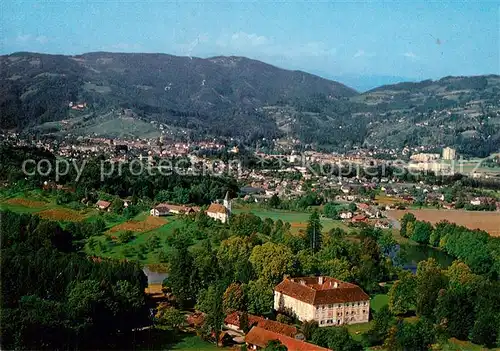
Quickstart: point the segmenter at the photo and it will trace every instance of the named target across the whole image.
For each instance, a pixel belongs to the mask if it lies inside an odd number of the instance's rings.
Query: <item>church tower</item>
[[[223,202],[224,207],[227,209],[229,215],[230,213],[231,215],[231,201],[229,197],[229,192],[227,191],[224,199]]]

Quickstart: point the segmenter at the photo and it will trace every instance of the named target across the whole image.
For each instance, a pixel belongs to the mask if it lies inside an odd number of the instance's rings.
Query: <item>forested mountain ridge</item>
[[[270,116],[274,118],[282,131],[297,136],[303,141],[327,148],[348,148],[354,145],[374,146],[388,148],[400,149],[406,146],[425,146],[439,150],[444,146],[452,146],[457,148],[461,154],[484,157],[500,149],[500,76],[495,75],[468,77],[446,77],[436,81],[407,82],[383,86],[349,98],[331,99],[317,94],[301,100],[289,101],[278,106],[267,106],[262,109]]]
[[[146,137],[158,136],[162,133],[191,138],[214,136],[234,137],[248,143],[263,138],[292,138],[325,149],[345,149],[357,145],[397,148],[424,145],[439,148],[444,145],[457,147],[461,153],[483,156],[500,148],[500,77],[495,75],[471,77],[446,77],[436,81],[428,80],[417,83],[404,83],[382,86],[361,94],[342,84],[299,71],[284,70],[262,62],[242,57],[191,58],[160,54],[135,54],[96,52],[73,56],[19,53],[0,57],[0,127],[6,129],[34,129],[45,133],[83,135]],[[87,104],[81,109],[70,109],[69,102]]]
[[[355,95],[355,91],[341,84],[302,72],[285,70],[257,61],[241,57],[216,57],[206,59],[174,56],[163,54],[128,54],[99,52],[73,56],[51,55],[28,53],[19,53],[1,57],[1,96],[0,107],[4,113],[1,127],[6,128],[30,126],[46,122],[70,118],[68,103],[84,101],[98,114],[114,108],[129,108],[140,117],[179,127],[216,134],[243,137],[258,134],[265,136],[275,136],[278,131],[274,123],[255,111],[256,107],[273,104],[282,99],[303,98],[315,93],[336,97],[347,97]]]

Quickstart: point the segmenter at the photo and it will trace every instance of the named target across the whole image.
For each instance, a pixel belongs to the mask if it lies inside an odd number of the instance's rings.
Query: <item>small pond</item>
[[[168,275],[167,273],[163,272],[158,272],[153,270],[152,271],[150,267],[144,265],[143,269],[143,273],[144,272],[148,279],[148,285],[151,284],[161,284],[163,281]]]
[[[453,262],[454,258],[446,253],[433,247],[421,245],[417,245],[405,244],[406,245],[397,246],[389,255],[393,260],[394,264],[401,267],[406,270],[409,270],[415,273],[417,268],[418,263],[431,257],[435,259],[441,267],[446,268]]]

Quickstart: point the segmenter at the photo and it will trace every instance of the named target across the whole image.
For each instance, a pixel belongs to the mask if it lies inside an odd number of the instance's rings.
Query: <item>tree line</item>
[[[400,234],[404,237],[410,238],[421,244],[428,245],[441,249],[452,256],[466,263],[474,273],[485,275],[492,279],[496,280],[500,275],[500,238],[490,236],[487,232],[480,230],[472,230],[466,227],[445,221],[442,221],[433,226],[431,223],[417,220],[414,215],[410,213],[406,213],[401,220],[401,227]]]

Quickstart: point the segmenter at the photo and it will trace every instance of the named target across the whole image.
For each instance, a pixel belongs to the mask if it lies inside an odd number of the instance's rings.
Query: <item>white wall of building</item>
[[[369,321],[369,317],[370,301],[360,301],[345,303],[340,303],[314,306],[284,294],[275,291],[274,296],[274,309],[279,310],[284,308],[289,309],[294,312],[299,320],[303,321],[316,320],[320,326],[329,326],[347,324],[365,323]]]

